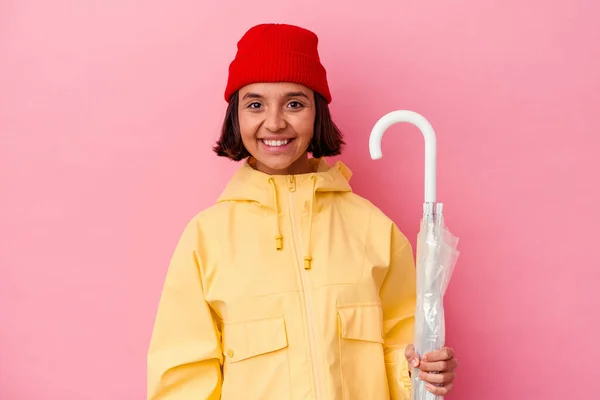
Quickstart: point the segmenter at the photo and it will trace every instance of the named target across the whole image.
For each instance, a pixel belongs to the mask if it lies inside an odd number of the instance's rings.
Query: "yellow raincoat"
[[[410,243],[391,220],[372,204],[352,192],[348,182],[351,172],[341,161],[330,167],[323,159],[313,159],[314,173],[286,176],[271,176],[255,170],[247,161],[237,171],[215,205],[201,212],[189,222],[175,250],[166,277],[148,353],[147,399],[193,400],[338,399],[359,400],[410,399],[410,380],[404,354],[405,346],[412,342],[416,293],[414,261]]]

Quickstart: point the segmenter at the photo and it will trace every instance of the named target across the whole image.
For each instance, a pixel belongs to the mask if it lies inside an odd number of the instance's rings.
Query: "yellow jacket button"
[[[227,352],[228,357],[232,358],[234,355],[234,351],[230,349]]]

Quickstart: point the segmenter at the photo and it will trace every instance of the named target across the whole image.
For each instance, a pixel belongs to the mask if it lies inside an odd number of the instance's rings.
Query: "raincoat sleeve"
[[[200,268],[200,259],[198,249],[198,230],[194,223],[190,223],[185,229],[172,257],[162,289],[147,356],[147,400],[195,400],[200,399],[219,400],[222,380],[221,369],[222,356],[219,331],[211,310],[204,297]]]
[[[391,400],[410,400],[411,379],[409,373],[409,366],[405,357],[406,346],[413,343],[414,329],[414,317],[416,302],[416,277],[415,264],[411,244],[394,224],[392,230],[390,263],[387,274],[382,284],[380,294],[382,303],[383,317],[384,350],[388,382]]]

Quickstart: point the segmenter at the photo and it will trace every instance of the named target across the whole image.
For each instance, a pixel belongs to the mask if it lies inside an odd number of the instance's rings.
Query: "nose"
[[[272,132],[277,132],[282,130],[286,128],[286,122],[282,110],[276,107],[273,107],[267,111],[264,123],[265,128]]]

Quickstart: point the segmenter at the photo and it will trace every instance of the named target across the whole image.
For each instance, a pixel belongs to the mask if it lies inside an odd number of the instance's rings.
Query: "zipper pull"
[[[311,268],[312,257],[309,256],[305,256],[304,259],[304,269],[306,270],[310,270]]]
[[[287,181],[288,179],[288,188],[291,192],[295,192],[296,190],[296,181],[294,176],[293,175],[289,175]]]

